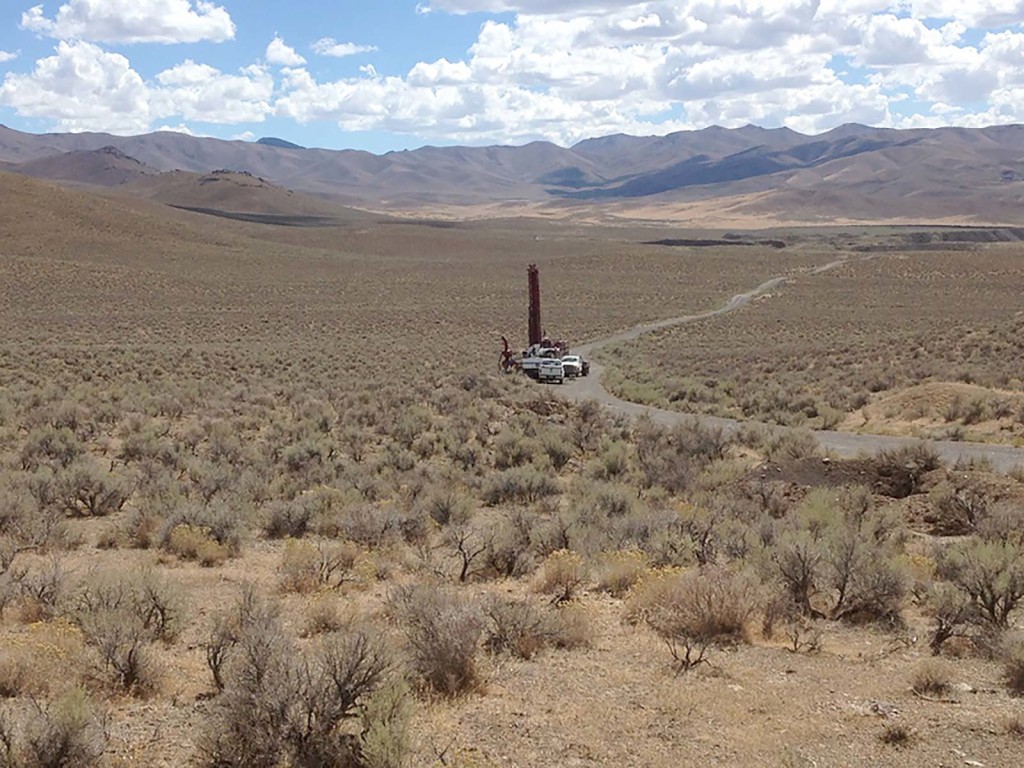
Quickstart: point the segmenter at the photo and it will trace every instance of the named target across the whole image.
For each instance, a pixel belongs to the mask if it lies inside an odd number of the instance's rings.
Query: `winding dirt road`
[[[619,399],[604,389],[602,382],[603,366],[592,360],[590,376],[566,382],[561,391],[564,396],[574,401],[595,400],[611,412],[633,417],[645,414],[657,423],[668,426],[695,419],[704,424],[721,428],[729,434],[746,422],[733,419],[690,414],[642,405]],[[633,340],[652,331],[687,324],[732,312],[791,280],[799,279],[801,275],[774,277],[745,293],[735,295],[720,307],[703,312],[639,325],[608,337],[583,344],[572,351],[590,358],[595,351],[611,344]],[[945,461],[952,464],[961,459],[987,459],[997,471],[1007,472],[1018,466],[1024,466],[1024,448],[952,441],[928,441]],[[823,448],[843,458],[914,444],[921,441],[909,438],[820,430],[813,432]],[[806,275],[821,274],[849,262],[850,258],[841,258],[811,270]]]

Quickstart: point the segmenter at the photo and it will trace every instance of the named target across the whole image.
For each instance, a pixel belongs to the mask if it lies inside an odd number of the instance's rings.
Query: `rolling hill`
[[[303,149],[279,139],[253,143],[202,138],[164,132],[126,138],[100,134],[25,134],[0,126],[0,159],[11,170],[75,183],[124,184],[167,203],[183,194],[191,207],[294,213],[298,193],[357,207],[425,210],[465,206],[569,212],[583,209],[617,215],[676,216],[698,201],[702,211],[720,205],[736,215],[802,221],[833,219],[865,220],[952,219],[1013,223],[1024,221],[1024,126],[895,130],[849,124],[813,137],[784,129],[714,127],[657,137],[611,136],[583,141],[571,148],[540,141],[517,147],[430,147],[381,155],[352,150]],[[203,182],[177,177],[155,181],[149,171],[186,171],[206,178],[215,169],[234,169],[252,176]],[[255,194],[252,177],[286,190]],[[116,157],[121,165],[113,169],[94,168],[88,162]],[[318,208],[311,197],[297,206],[310,211]]]
[[[111,146],[106,146],[96,150],[80,150],[39,158],[9,168],[34,178],[96,186],[115,187],[143,177],[156,175],[160,172]]]
[[[124,192],[178,208],[208,212],[262,214],[272,216],[313,217],[337,218],[348,212],[343,206],[320,198],[286,189],[249,173],[227,170],[217,170],[210,173],[200,174],[184,171],[172,171],[135,179],[124,188]]]

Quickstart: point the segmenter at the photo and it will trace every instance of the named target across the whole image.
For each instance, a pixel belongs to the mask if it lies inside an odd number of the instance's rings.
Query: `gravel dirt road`
[[[695,418],[702,423],[731,432],[747,422],[712,416],[694,415],[642,405],[622,400],[605,390],[601,382],[604,367],[592,359],[590,376],[565,382],[561,390],[562,395],[574,401],[596,400],[611,412],[633,417],[645,414],[657,423],[668,426]],[[633,340],[652,331],[682,325],[732,312],[756,299],[802,276],[772,278],[749,291],[734,296],[720,307],[700,313],[687,315],[639,325],[608,337],[583,344],[572,351],[589,358],[598,350],[611,344]],[[945,462],[954,463],[960,460],[987,459],[997,471],[1007,472],[1024,464],[1024,448],[1008,446],[948,441],[929,441]],[[841,457],[852,457],[862,453],[874,453],[920,442],[911,438],[830,431],[814,431],[815,436],[824,449]],[[812,270],[809,275],[820,274],[847,263],[849,259],[841,258]],[[785,291],[781,290],[773,300],[785,301]]]

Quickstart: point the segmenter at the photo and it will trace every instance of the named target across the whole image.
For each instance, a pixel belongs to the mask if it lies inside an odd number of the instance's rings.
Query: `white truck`
[[[565,355],[562,360],[565,376],[569,378],[573,378],[581,376],[585,376],[589,374],[589,363],[579,355]]]
[[[540,362],[538,369],[538,380],[542,382],[546,382],[562,384],[565,378],[565,371],[563,363],[561,359],[556,358],[554,359],[545,359]]]

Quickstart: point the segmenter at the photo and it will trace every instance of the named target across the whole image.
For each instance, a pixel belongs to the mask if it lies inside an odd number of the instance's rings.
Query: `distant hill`
[[[184,208],[200,208],[234,212],[299,215],[327,215],[338,212],[340,207],[323,200],[289,190],[246,172],[218,170],[204,175],[185,171],[174,171],[139,179],[130,185],[130,193],[162,203]]]
[[[91,185],[110,187],[118,186],[142,177],[158,174],[159,171],[125,154],[113,146],[106,146],[96,150],[78,150],[24,162],[9,169],[36,178]]]
[[[351,150],[302,149],[276,138],[255,142],[225,141],[165,132],[132,137],[116,137],[104,134],[25,134],[0,126],[0,162],[16,164],[16,171],[39,173],[41,159],[51,159],[58,168],[75,167],[46,177],[109,185],[117,172],[86,169],[76,152],[116,151],[150,169],[207,175],[215,169],[237,169],[284,191],[255,190],[251,181],[238,181],[230,198],[267,211],[317,208],[308,199],[294,205],[299,193],[336,203],[373,208],[424,209],[435,207],[481,206],[498,216],[503,206],[552,209],[563,213],[579,208],[618,215],[673,218],[688,210],[704,212],[727,209],[731,215],[795,221],[849,220],[959,219],[1011,223],[1024,222],[1024,126],[895,130],[851,124],[811,137],[785,128],[710,128],[651,137],[617,135],[587,140],[566,148],[542,141],[516,147],[430,147],[381,155]],[[181,194],[197,204],[212,197],[217,205],[228,205],[219,190],[232,188],[225,178],[184,191],[173,184],[153,199]],[[142,172],[125,183],[141,190],[162,188],[168,180],[153,182]]]
[[[290,142],[286,140],[274,137],[264,137],[257,140],[255,143],[268,146],[285,149],[306,149],[303,146]]]

